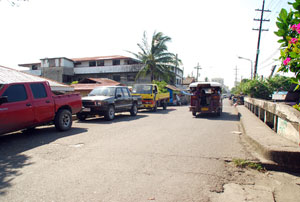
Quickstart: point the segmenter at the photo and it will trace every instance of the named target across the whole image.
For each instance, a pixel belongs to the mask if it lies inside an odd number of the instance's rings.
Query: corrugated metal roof
[[[97,87],[102,86],[121,86],[122,84],[113,80],[106,78],[87,78],[81,81],[90,80],[97,82],[95,83],[83,83],[73,84],[70,86],[74,87],[74,90],[91,90]]]
[[[119,85],[120,83],[116,81],[106,78],[85,78],[92,81],[93,81],[97,83],[104,84],[115,85]],[[83,82],[78,82],[80,83],[84,83],[84,79]]]
[[[69,86],[52,80],[45,78],[36,76],[19,71],[18,70],[2,66],[0,66],[0,84],[16,83],[23,82],[42,81],[48,81],[50,85],[52,91],[74,91],[74,89],[73,88]]]
[[[166,85],[166,88],[168,88],[174,91],[180,91],[182,90],[172,85]]]
[[[72,58],[72,60],[76,62],[85,61],[101,60],[116,59],[132,59],[129,57],[117,55],[113,55],[115,56],[102,56],[92,57],[76,58]]]

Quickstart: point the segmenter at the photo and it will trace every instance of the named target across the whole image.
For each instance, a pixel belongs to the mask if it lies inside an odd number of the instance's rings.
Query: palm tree
[[[168,49],[166,43],[171,41],[170,37],[163,35],[163,32],[154,33],[152,37],[151,45],[148,44],[147,36],[145,31],[142,40],[142,44],[137,44],[140,49],[138,53],[129,52],[135,56],[135,59],[144,64],[141,70],[137,73],[136,79],[140,77],[144,77],[150,74],[151,81],[156,80],[161,78],[165,80],[165,81],[169,81],[171,76],[173,75],[172,68],[175,68],[178,64],[178,62],[182,62],[172,53],[168,52]]]

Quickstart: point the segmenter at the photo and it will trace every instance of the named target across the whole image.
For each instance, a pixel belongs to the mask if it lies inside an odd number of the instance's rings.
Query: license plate
[[[83,108],[82,111],[85,112],[90,112],[92,110],[89,108]]]
[[[201,111],[207,111],[210,110],[206,107],[203,107],[202,106]]]

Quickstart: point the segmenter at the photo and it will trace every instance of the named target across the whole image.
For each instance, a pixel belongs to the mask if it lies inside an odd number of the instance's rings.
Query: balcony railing
[[[105,73],[113,73],[132,72],[136,72],[140,71],[143,66],[143,64],[135,64],[133,65],[122,65],[108,66],[104,66],[86,67],[75,67],[74,69],[74,73],[77,74],[86,74]]]

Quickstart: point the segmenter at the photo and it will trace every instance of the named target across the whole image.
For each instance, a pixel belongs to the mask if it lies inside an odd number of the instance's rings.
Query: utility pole
[[[177,76],[175,75],[177,75],[178,61],[178,54],[176,54],[175,57],[176,62],[174,72],[174,78],[173,85],[174,83],[176,87],[177,84],[177,78],[176,80]]]
[[[197,69],[196,81],[198,82],[199,72],[200,69],[203,69],[199,66],[199,62],[196,67],[193,68],[196,69]]]
[[[277,65],[274,65],[272,68],[271,73],[269,77],[269,79],[273,76],[275,69]]]
[[[269,22],[270,20],[263,19],[263,16],[264,12],[272,12],[269,10],[264,10],[265,0],[263,0],[262,8],[261,10],[259,9],[255,9],[255,11],[260,11],[261,13],[261,18],[259,19],[254,19],[254,21],[260,21],[260,25],[259,29],[252,29],[255,30],[259,31],[258,40],[256,56],[254,71],[254,78],[256,78],[257,74],[257,70],[258,60],[260,49],[259,51],[260,46],[261,34],[262,31],[270,31],[267,29],[262,29],[262,24],[264,21],[268,21]]]
[[[235,82],[234,86],[237,87],[237,74],[238,70],[237,65],[235,69],[234,68],[235,72]]]

